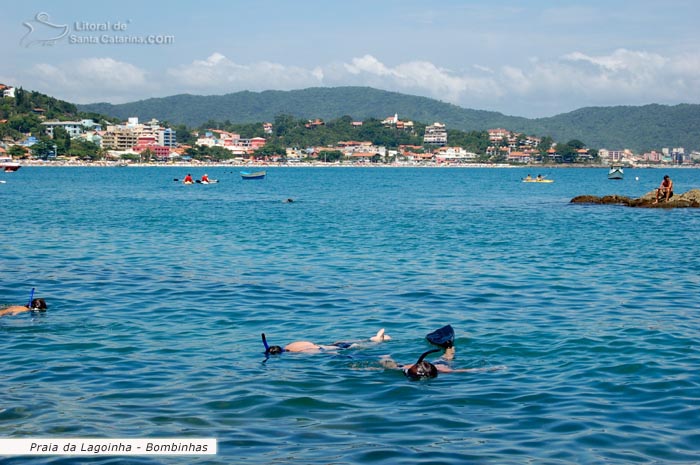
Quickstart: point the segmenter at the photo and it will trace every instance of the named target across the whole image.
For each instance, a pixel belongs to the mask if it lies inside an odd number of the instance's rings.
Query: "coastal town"
[[[463,144],[451,144],[447,124],[440,122],[424,125],[392,115],[381,120],[381,127],[391,130],[393,134],[410,134],[418,143],[388,145],[359,137],[322,145],[270,146],[276,130],[274,122],[262,122],[257,129],[261,136],[245,137],[238,133],[218,128],[187,130],[185,134],[156,119],[142,121],[135,116],[119,122],[89,118],[69,120],[48,117],[43,107],[31,107],[32,116],[39,122],[40,131],[19,131],[19,138],[5,135],[0,142],[0,156],[6,162],[34,165],[57,164],[89,164],[110,166],[188,164],[233,164],[238,165],[263,164],[304,165],[308,164],[418,166],[493,166],[562,165],[690,166],[700,163],[700,151],[687,152],[683,147],[669,147],[637,153],[625,148],[590,148],[578,140],[560,144],[549,137],[536,137],[501,128],[492,128],[483,132],[484,143],[478,151]],[[322,118],[304,121],[304,130],[311,132],[327,125]],[[18,98],[18,89],[0,83],[3,100]],[[346,120],[340,122],[359,135],[367,121]],[[67,148],[76,144],[93,153],[74,154]],[[11,126],[13,121],[0,118],[0,126]]]

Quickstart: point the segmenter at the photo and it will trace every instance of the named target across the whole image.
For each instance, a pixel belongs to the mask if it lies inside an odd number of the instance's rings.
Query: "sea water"
[[[0,318],[0,438],[91,437],[103,438],[216,437],[217,456],[163,457],[3,457],[2,463],[353,464],[430,463],[557,464],[700,463],[700,326],[698,317],[700,281],[700,211],[572,205],[570,199],[580,194],[640,196],[658,186],[664,173],[671,174],[677,193],[700,187],[700,170],[627,170],[624,181],[608,181],[605,169],[540,169],[554,184],[520,183],[530,169],[268,168],[265,180],[244,181],[233,168],[206,168],[219,184],[186,186],[173,180],[203,174],[205,168],[26,168],[2,175],[1,200],[0,304],[25,304],[32,286],[49,303],[48,313]],[[430,347],[424,335],[448,323],[456,331],[456,355],[451,367],[477,370],[415,382],[379,364],[382,355],[409,364]],[[321,344],[367,338],[383,327],[393,340],[335,352],[265,357],[260,335],[264,331],[272,345],[307,339]]]

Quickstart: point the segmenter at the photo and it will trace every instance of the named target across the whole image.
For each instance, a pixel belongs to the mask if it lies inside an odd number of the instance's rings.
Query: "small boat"
[[[196,183],[201,184],[217,184],[219,181],[216,179],[210,179],[207,181],[197,180]]]
[[[608,173],[608,179],[615,180],[622,180],[624,176],[624,174],[622,166],[618,165],[612,165]]]
[[[0,169],[1,169],[6,172],[13,172],[19,170],[21,166],[19,163],[13,161],[11,157],[0,157]]]
[[[242,179],[246,180],[259,179],[263,179],[266,175],[266,171],[263,171],[251,172],[242,171],[240,172]]]

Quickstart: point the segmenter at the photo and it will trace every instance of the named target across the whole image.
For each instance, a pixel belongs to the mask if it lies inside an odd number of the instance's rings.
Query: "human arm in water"
[[[454,347],[448,347],[441,357],[436,360],[434,364],[423,360],[426,355],[432,353],[439,351],[439,349],[432,350],[424,353],[415,364],[400,364],[396,362],[388,356],[382,357],[379,362],[382,367],[386,369],[395,369],[402,370],[407,377],[414,379],[436,377],[438,373],[475,373],[489,371],[495,371],[505,369],[505,366],[499,366],[472,368],[452,368],[449,364],[454,358],[455,352]],[[434,371],[430,374],[431,367],[434,367]]]

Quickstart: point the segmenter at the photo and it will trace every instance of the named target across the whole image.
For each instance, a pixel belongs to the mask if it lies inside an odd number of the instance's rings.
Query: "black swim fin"
[[[426,338],[429,342],[433,344],[444,348],[448,348],[454,346],[454,340],[455,336],[453,328],[449,324],[435,331],[428,334]]]

